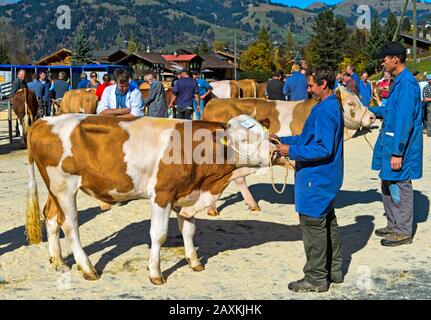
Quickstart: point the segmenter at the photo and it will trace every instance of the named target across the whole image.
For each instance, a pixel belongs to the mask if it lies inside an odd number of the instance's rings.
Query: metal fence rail
[[[0,111],[3,111],[7,109],[8,115],[8,128],[9,142],[12,143],[13,143],[13,126],[12,109],[11,100],[10,99],[6,100],[0,101]]]

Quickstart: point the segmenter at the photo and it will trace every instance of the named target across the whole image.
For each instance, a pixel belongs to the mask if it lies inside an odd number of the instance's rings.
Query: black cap
[[[387,56],[397,56],[404,55],[406,54],[406,50],[404,46],[401,43],[397,42],[388,42],[384,44],[383,45],[376,55],[377,60],[378,59],[383,59]]]
[[[181,71],[181,73],[188,73],[189,71],[189,69],[187,68],[183,68]]]
[[[199,75],[200,74],[199,70],[194,70],[193,73],[193,75]]]

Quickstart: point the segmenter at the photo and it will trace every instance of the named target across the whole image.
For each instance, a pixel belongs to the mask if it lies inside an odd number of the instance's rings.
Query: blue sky
[[[313,3],[319,1],[328,4],[334,4],[342,2],[342,0],[272,0],[272,2],[282,3],[283,4],[290,5],[294,5],[299,7],[304,8]],[[431,0],[426,0],[423,2],[431,2]]]

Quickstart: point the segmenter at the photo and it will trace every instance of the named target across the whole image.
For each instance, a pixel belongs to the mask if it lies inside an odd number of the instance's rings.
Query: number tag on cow
[[[256,123],[253,119],[249,119],[240,123],[242,124],[241,125],[246,128],[249,129],[255,126],[256,124]]]

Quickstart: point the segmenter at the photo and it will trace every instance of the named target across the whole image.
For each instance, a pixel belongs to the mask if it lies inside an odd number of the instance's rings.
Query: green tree
[[[344,20],[340,18],[336,18],[334,14],[331,10],[326,10],[318,15],[315,20],[312,28],[314,33],[306,49],[305,54],[306,60],[311,67],[323,64],[327,64],[336,69],[341,61],[342,61],[348,36],[348,32]]]
[[[227,44],[219,40],[215,40],[212,45],[214,51],[224,51],[228,46]]]
[[[202,41],[194,50],[194,53],[201,55],[204,55],[210,53],[211,49],[206,41]]]
[[[10,64],[10,60],[8,54],[8,50],[6,46],[7,45],[1,45],[0,48],[0,64]]]
[[[364,47],[364,52],[369,62],[367,65],[367,71],[371,73],[375,72],[379,69],[378,62],[375,58],[376,54],[381,47],[385,40],[382,34],[381,28],[378,16],[374,16],[372,20],[371,28],[370,33]]]
[[[402,22],[401,27],[401,32],[408,33],[411,31],[411,23],[409,17],[405,16]]]
[[[274,50],[269,33],[265,27],[262,27],[259,32],[258,36],[257,41],[252,44],[241,56],[240,68],[245,71],[273,71],[277,68],[274,62]]]
[[[75,38],[74,49],[72,52],[72,64],[75,65],[80,65],[87,64],[92,62],[92,55],[91,57],[92,48],[89,41],[86,37],[82,29],[76,33]]]
[[[385,42],[392,41],[397,27],[398,23],[395,13],[391,12],[390,12],[388,16],[387,21],[384,28],[384,40]],[[398,34],[396,41],[399,41],[401,38]]]
[[[138,51],[138,47],[137,40],[135,34],[131,31],[127,42],[128,46],[128,50],[129,54],[132,54],[137,52]]]

